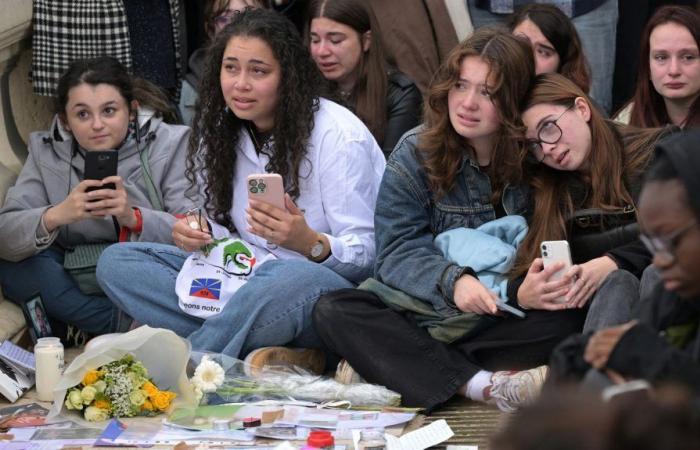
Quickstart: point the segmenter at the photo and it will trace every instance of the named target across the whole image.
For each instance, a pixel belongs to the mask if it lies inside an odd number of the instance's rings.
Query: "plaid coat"
[[[39,95],[50,96],[55,95],[57,80],[73,60],[101,56],[113,56],[129,68],[133,67],[126,12],[122,1],[114,0],[34,0],[32,21],[33,29],[33,41],[32,80],[34,92]],[[180,28],[180,0],[170,0],[170,7],[178,80],[182,75]]]

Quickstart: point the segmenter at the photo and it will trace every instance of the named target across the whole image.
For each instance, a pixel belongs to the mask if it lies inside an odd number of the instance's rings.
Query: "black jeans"
[[[446,401],[480,370],[520,370],[532,368],[546,363],[553,348],[563,339],[573,333],[580,332],[585,316],[585,310],[566,310],[555,312],[530,310],[524,320],[510,315],[496,318],[491,325],[465,339],[449,344],[434,339],[409,316],[390,309],[374,293],[356,289],[343,289],[321,297],[314,308],[313,321],[317,332],[329,350],[344,358],[368,382],[383,385],[401,394],[405,406],[423,407],[430,410]]]

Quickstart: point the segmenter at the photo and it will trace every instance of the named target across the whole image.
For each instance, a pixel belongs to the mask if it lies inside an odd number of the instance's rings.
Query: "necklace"
[[[271,135],[272,134],[268,132],[264,133],[258,133],[250,123],[246,123],[246,127],[249,134],[254,145],[257,154],[260,154],[267,143]]]

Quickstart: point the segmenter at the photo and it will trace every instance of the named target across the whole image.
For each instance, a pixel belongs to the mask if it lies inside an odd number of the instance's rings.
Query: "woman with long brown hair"
[[[646,25],[641,41],[639,71],[635,93],[629,103],[617,114],[616,119],[624,123],[639,127],[656,127],[672,124],[683,128],[700,126],[700,16],[696,10],[681,6],[665,6],[658,9]]]
[[[388,65],[377,19],[366,0],[316,0],[311,5],[307,32],[311,54],[324,77],[334,83],[347,103],[369,128],[386,156],[390,154],[402,134],[420,123],[421,95],[414,83],[405,75]]]
[[[554,4],[530,3],[518,9],[508,17],[506,25],[514,34],[526,37],[532,45],[536,64],[536,74],[549,73],[560,73],[573,81],[585,92],[590,91],[591,77],[589,68],[577,30],[570,19]]]
[[[524,101],[523,122],[526,127],[526,149],[523,155],[526,178],[532,189],[533,208],[529,232],[519,248],[517,260],[512,273],[514,280],[509,286],[509,297],[517,300],[521,307],[553,310],[585,307],[596,292],[602,306],[609,295],[604,290],[627,284],[634,286],[638,278],[651,261],[651,256],[638,238],[639,229],[636,220],[636,200],[642,177],[653,154],[653,145],[667,130],[660,129],[642,130],[618,126],[604,119],[587,95],[571,81],[557,73],[538,76]],[[563,267],[555,266],[544,269],[542,260],[539,256],[541,242],[568,239],[575,265],[557,282],[551,276]],[[589,316],[585,328],[594,328],[628,319],[629,309],[620,309],[615,316],[595,313]]]
[[[504,30],[483,28],[453,49],[433,79],[425,112],[425,125],[403,136],[389,160],[380,189],[375,216],[377,258],[374,277],[356,289],[342,290],[322,297],[314,310],[314,327],[329,348],[348,362],[339,366],[339,373],[349,373],[350,366],[369,382],[382,384],[402,394],[403,404],[431,409],[458,393],[475,400],[489,402],[508,412],[535,398],[547,369],[543,367],[553,347],[563,338],[580,327],[580,321],[569,312],[533,311],[524,319],[498,313],[497,305],[503,299],[478,266],[494,249],[486,245],[470,262],[453,260],[439,242],[446,233],[475,232],[473,243],[481,246],[487,239],[485,227],[503,226],[502,231],[513,230],[515,224],[525,222],[528,203],[526,190],[519,184],[517,104],[525,94],[535,70],[532,52],[526,42]]]

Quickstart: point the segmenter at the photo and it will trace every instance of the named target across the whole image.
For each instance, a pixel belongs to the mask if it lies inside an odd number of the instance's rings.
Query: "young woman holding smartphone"
[[[641,272],[651,263],[651,255],[638,238],[639,230],[636,219],[636,199],[641,187],[641,180],[652,157],[654,143],[669,130],[658,129],[642,130],[620,126],[605,120],[582,89],[560,74],[538,75],[525,100],[521,119],[526,127],[526,145],[523,155],[526,178],[532,189],[533,208],[530,230],[520,246],[509,289],[509,298],[516,299],[520,307],[554,310],[568,308],[585,308],[596,293],[596,299],[585,324],[586,330],[622,322],[629,318],[631,304],[617,299],[634,298]],[[551,277],[562,265],[557,265],[544,269],[540,254],[542,241],[569,240],[574,266],[562,277],[556,281]]]
[[[368,129],[348,110],[322,97],[324,83],[293,24],[275,11],[260,9],[243,12],[218,34],[210,50],[200,91],[201,95],[187,161],[187,176],[193,189],[204,185],[204,207],[208,220],[202,223],[203,231],[192,229],[185,219],[176,223],[172,231],[176,246],[129,244],[106,251],[97,270],[106,291],[114,302],[141,323],[171,329],[190,340],[194,348],[239,357],[261,347],[290,344],[307,348],[321,345],[311,325],[311,311],[318,297],[325,292],[354,285],[370,275],[375,253],[373,212],[385,159]],[[256,255],[259,259],[272,254],[276,260],[265,262],[248,282],[235,292],[220,314],[204,319],[184,314],[178,306],[174,280],[190,252],[234,231],[258,249]],[[287,195],[285,210],[248,197],[248,175],[267,172],[281,175]],[[322,361],[314,367],[323,369]]]
[[[153,86],[130,76],[126,68],[112,57],[74,61],[60,78],[57,86],[56,115],[50,130],[31,134],[29,146],[29,155],[16,183],[9,191],[0,213],[0,283],[7,299],[19,302],[39,291],[55,330],[60,330],[59,322],[75,325],[92,336],[124,329],[130,324],[101,292],[82,292],[76,280],[63,268],[64,253],[77,245],[95,243],[112,243],[124,240],[171,242],[170,230],[175,220],[172,214],[184,212],[192,203],[185,198],[184,162],[189,134],[188,127],[164,124],[162,116],[169,111],[168,100]],[[84,180],[85,156],[91,152],[100,150],[118,150],[118,170],[116,175],[100,180]],[[161,206],[153,205],[148,191],[152,183]],[[141,161],[142,154],[146,156],[147,174]],[[112,182],[115,189],[104,188]]]
[[[374,281],[360,289],[341,290],[323,297],[314,310],[314,325],[327,346],[370,383],[382,384],[400,393],[404,404],[432,409],[457,393],[510,411],[536,397],[546,372],[545,364],[553,347],[567,335],[579,329],[581,320],[570,312],[529,311],[525,319],[498,313],[497,296],[470,266],[455,263],[445,256],[434,240],[444,232],[477,228],[495,221],[522,219],[528,209],[528,192],[519,182],[518,139],[518,103],[524,96],[535,71],[532,50],[526,41],[503,30],[483,28],[453,49],[433,79],[428,97],[424,126],[405,135],[390,158],[381,185],[375,217],[378,247]],[[460,335],[439,339],[429,332],[430,324],[414,314],[388,306],[392,298],[407,299],[443,322],[463,318],[477,323]]]

